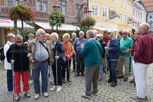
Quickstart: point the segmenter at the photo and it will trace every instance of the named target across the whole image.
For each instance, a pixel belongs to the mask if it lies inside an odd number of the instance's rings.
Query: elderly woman
[[[4,46],[4,54],[5,58],[4,63],[4,67],[7,71],[7,85],[8,91],[13,91],[13,87],[12,76],[12,70],[11,65],[7,60],[6,54],[11,45],[15,42],[15,35],[10,33],[10,34],[7,35],[7,40],[8,40],[6,44]]]
[[[24,95],[29,98],[31,97],[29,93],[28,92],[29,88],[28,81],[28,74],[29,64],[29,60],[27,56],[27,44],[23,44],[23,39],[21,35],[16,35],[15,38],[15,44],[12,44],[9,49],[7,53],[7,58],[8,62],[12,64],[13,66],[14,64],[14,74],[15,92],[14,90],[15,96],[15,100],[18,101],[20,99],[19,94],[21,92],[20,83],[21,76],[19,75],[22,75],[23,86],[23,88],[24,86],[23,91],[25,91]]]
[[[65,55],[64,55],[66,59],[66,63],[63,65],[62,72],[63,84],[65,81],[65,66],[67,69],[67,81],[70,82],[70,69],[71,61],[74,49],[72,45],[69,41],[70,41],[70,35],[67,33],[66,32],[63,36],[63,45],[65,53]]]
[[[104,52],[102,56],[103,59],[105,56],[105,51],[104,47],[106,47],[106,43],[103,43],[103,34],[97,34],[96,39],[97,37],[97,39],[100,43]],[[101,81],[102,80],[103,68],[103,64],[100,65],[100,70],[99,79],[97,80]]]
[[[63,46],[58,40],[58,38],[59,38],[57,33],[52,33],[51,35],[52,45],[51,43],[53,54],[53,56],[54,62],[52,66],[53,74],[54,78],[54,82],[55,86],[53,86],[50,90],[52,91],[57,89],[57,93],[58,92],[62,89],[62,82],[61,69],[62,59],[64,55],[64,51]],[[57,76],[56,73],[56,68],[57,70]],[[56,54],[57,51],[57,56]],[[57,66],[56,64],[57,62]]]

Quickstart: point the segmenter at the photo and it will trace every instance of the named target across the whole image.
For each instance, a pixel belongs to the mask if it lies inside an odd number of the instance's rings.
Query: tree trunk
[[[17,33],[17,20],[14,20],[14,32],[16,36]]]

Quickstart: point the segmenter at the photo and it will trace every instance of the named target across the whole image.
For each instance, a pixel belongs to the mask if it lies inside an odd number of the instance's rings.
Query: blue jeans
[[[7,85],[8,91],[13,91],[13,82],[12,77],[13,79],[12,70],[7,70]]]
[[[118,61],[108,61],[108,65],[110,73],[109,79],[112,83],[113,82],[117,84],[117,74],[116,69]]]
[[[48,73],[48,62],[42,63],[35,62],[35,69],[33,69],[32,73],[33,71],[33,76],[34,86],[35,92],[36,94],[40,94],[40,84],[39,80],[40,72],[41,70],[42,82],[42,93],[47,92],[48,80],[47,82],[48,75],[47,77]]]
[[[75,70],[75,66],[76,68],[75,63],[75,55],[74,54],[72,55],[73,61],[73,70]]]
[[[104,74],[103,73],[103,64],[100,64],[100,75]]]

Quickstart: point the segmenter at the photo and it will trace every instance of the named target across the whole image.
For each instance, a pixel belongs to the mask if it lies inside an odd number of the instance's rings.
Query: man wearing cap
[[[107,47],[105,47],[107,58],[108,56],[108,66],[110,71],[110,75],[109,78],[108,83],[112,82],[111,85],[111,87],[115,87],[117,84],[117,77],[116,68],[120,54],[120,46],[119,41],[116,37],[115,39],[114,32],[115,31],[108,31],[109,43],[108,41]]]

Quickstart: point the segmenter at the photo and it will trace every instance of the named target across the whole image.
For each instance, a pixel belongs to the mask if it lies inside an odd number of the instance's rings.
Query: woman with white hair
[[[105,56],[105,51],[104,47],[108,46],[105,44],[107,43],[103,43],[103,34],[97,34],[96,39],[97,37],[97,39],[100,43],[104,52],[102,55],[102,58],[106,57]],[[102,80],[103,68],[103,64],[101,64],[100,67],[99,79],[97,80],[101,81]]]
[[[51,43],[52,49],[54,62],[52,66],[53,74],[54,78],[54,82],[55,86],[53,86],[50,90],[52,91],[57,89],[57,93],[58,92],[62,89],[62,82],[61,69],[62,59],[64,55],[64,51],[63,46],[58,40],[59,37],[57,33],[52,33],[51,35],[52,45]],[[57,76],[56,73],[56,66],[57,68]],[[56,60],[58,65],[57,67],[56,62]],[[57,56],[56,54],[57,51]],[[59,81],[56,81],[57,80]]]
[[[7,60],[7,58],[6,54],[11,45],[15,42],[15,35],[11,33],[10,32],[7,36],[7,42],[4,46],[4,57],[5,55],[4,63],[4,67],[7,71],[7,87],[9,92],[12,91],[13,91],[13,86],[12,77],[12,73],[11,62],[10,64]]]

